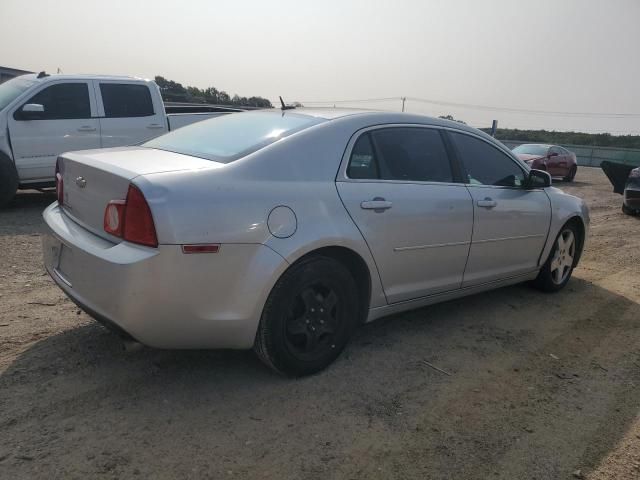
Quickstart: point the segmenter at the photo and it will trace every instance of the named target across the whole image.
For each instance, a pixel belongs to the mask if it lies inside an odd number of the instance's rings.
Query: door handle
[[[478,207],[488,208],[492,208],[497,206],[497,202],[489,197],[487,197],[483,200],[478,200],[476,203]]]
[[[78,131],[83,132],[89,132],[96,131],[96,128],[91,126],[85,125],[87,126],[82,126],[77,129]]]
[[[375,212],[380,213],[392,207],[392,202],[388,201],[381,197],[375,197],[373,200],[363,201],[360,205],[362,209],[374,210]]]
[[[164,128],[164,126],[160,124],[154,123],[155,124],[151,124],[147,125],[147,128],[150,129],[159,129]]]

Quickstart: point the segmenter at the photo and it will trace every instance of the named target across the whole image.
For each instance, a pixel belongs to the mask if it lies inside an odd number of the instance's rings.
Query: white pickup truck
[[[166,114],[159,88],[153,81],[129,77],[83,75],[49,75],[42,73],[19,76],[0,85],[0,208],[11,200],[19,188],[42,188],[54,185],[56,159],[60,154],[68,151],[134,145],[188,124],[225,114],[220,112]]]

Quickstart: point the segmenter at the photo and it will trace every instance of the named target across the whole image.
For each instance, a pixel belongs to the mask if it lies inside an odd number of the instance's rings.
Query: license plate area
[[[72,269],[73,253],[73,249],[61,243],[56,246],[52,247],[52,252],[56,267],[54,268],[55,272],[62,281],[71,287],[72,285],[69,279],[69,275]],[[57,249],[57,261],[55,261],[56,251]]]

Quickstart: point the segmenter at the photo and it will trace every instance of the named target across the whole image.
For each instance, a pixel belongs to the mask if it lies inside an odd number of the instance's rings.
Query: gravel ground
[[[0,212],[0,478],[117,478],[432,479],[561,479],[566,478],[617,479],[640,478],[640,219],[621,214],[621,197],[614,194],[600,170],[582,168],[574,184],[559,186],[588,200],[592,215],[591,237],[582,260],[567,288],[556,295],[538,293],[523,284],[383,319],[361,328],[341,358],[328,370],[311,378],[289,380],[277,377],[259,363],[250,352],[144,350],[124,353],[119,340],[78,310],[45,275],[41,261],[41,210],[54,199],[51,194],[21,193],[9,208]],[[425,365],[425,361],[447,371],[448,376]]]

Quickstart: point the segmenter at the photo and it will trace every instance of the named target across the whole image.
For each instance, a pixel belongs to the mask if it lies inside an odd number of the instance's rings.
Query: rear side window
[[[508,156],[497,148],[486,142],[472,136],[458,133],[450,132],[450,135],[453,139],[458,154],[465,168],[469,184],[515,187],[522,187],[525,178],[524,171]]]
[[[38,120],[76,119],[83,119],[91,117],[91,113],[88,86],[86,83],[63,83],[49,86],[35,95],[25,103],[28,104],[41,104],[44,108],[44,112]]]
[[[261,111],[263,112],[250,112],[234,113],[206,120],[189,125],[156,138],[141,145],[145,147],[160,149],[211,160],[222,163],[228,163],[254,152],[285,137],[327,120],[306,115],[287,112]]]
[[[453,182],[451,166],[442,138],[438,130],[422,128],[391,128],[387,129],[375,130],[372,134],[373,143],[380,156],[380,174],[382,179],[394,180],[442,182]]]
[[[110,118],[135,117],[153,116],[154,112],[151,95],[148,87],[144,85],[105,83],[100,83],[100,89],[105,112],[105,117]]]
[[[449,183],[454,181],[449,158],[439,131],[434,129],[402,127],[375,130],[361,136],[354,146],[347,170],[347,177],[357,179],[374,179],[408,181],[441,182]]]
[[[347,172],[347,177],[354,179],[380,179],[376,158],[369,133],[365,133],[357,140],[352,150]]]

